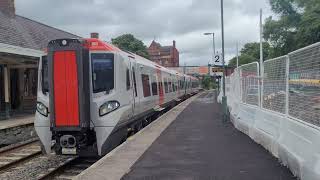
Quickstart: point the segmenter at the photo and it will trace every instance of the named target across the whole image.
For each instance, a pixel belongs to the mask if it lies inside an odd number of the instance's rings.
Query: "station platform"
[[[15,127],[22,126],[30,124],[33,124],[34,122],[34,115],[27,115],[25,116],[24,116],[12,118],[5,120],[0,120],[0,130],[7,129]]]
[[[177,179],[181,180],[196,179],[225,180],[294,180],[296,179],[287,168],[283,166],[268,152],[261,146],[257,144],[247,136],[236,129],[231,122],[223,122],[222,119],[220,104],[215,101],[215,91],[206,91],[190,98],[174,108],[145,128],[140,132],[105,156],[92,166],[80,174],[76,179],[112,179],[135,180],[142,179],[146,180],[151,179]]]

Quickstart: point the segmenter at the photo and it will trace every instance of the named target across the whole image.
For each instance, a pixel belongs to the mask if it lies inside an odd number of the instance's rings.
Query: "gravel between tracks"
[[[11,179],[9,180],[15,179],[19,180],[34,179],[38,179],[38,177],[54,168],[58,167],[59,166],[70,158],[72,158],[71,156],[67,156],[47,155],[40,155],[35,157],[31,160],[24,163],[22,163],[15,167],[8,169],[4,172],[0,172],[0,179],[3,180]]]

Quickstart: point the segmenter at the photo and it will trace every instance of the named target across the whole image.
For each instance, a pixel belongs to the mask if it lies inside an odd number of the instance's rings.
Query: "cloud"
[[[131,33],[144,42],[148,46],[154,37],[163,45],[172,44],[172,40],[176,40],[180,55],[181,64],[187,63],[189,65],[205,65],[212,57],[212,41],[210,37],[202,35],[205,32],[215,32],[217,50],[221,50],[221,43],[220,0],[134,0],[67,0],[69,1],[61,0],[16,0],[16,10],[18,14],[87,38],[91,32],[99,32],[102,39],[109,41],[113,38],[124,33]],[[267,0],[224,0],[225,14],[225,48],[226,60],[230,59],[235,53],[235,45],[238,40],[243,46],[246,42],[259,41],[259,9],[263,8],[266,16],[271,14]]]

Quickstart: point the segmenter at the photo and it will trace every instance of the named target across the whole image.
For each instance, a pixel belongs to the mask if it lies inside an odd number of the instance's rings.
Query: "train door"
[[[136,60],[133,58],[129,57],[130,61],[131,77],[131,84],[133,85],[132,92],[132,111],[133,115],[137,112],[135,112],[136,110],[136,106],[138,102],[139,104],[139,100],[137,86],[137,81],[136,66],[137,66],[136,64]]]
[[[162,76],[161,71],[160,69],[156,69],[157,73],[158,84],[159,92],[159,105],[162,105],[164,102],[164,94],[163,89]]]

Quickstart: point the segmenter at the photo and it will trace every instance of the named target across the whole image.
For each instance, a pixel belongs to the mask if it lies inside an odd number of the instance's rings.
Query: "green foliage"
[[[214,89],[216,86],[215,82],[213,81],[212,77],[211,77],[208,75],[204,76],[204,77],[202,81],[202,87],[205,89]]]
[[[318,1],[319,2],[306,10],[301,19],[300,25],[297,32],[297,43],[298,47],[303,47],[317,42],[320,41],[320,2]]]
[[[273,19],[272,17],[268,17],[265,22],[264,29],[264,37],[271,45],[273,49],[271,56],[274,57],[284,55],[290,52],[300,48],[320,41],[320,0],[270,0],[271,10],[278,15],[278,19]]]
[[[243,54],[239,56],[239,66],[245,64],[247,64],[253,62],[258,61],[258,59],[255,59],[255,58],[251,56],[246,54]],[[233,57],[230,61],[229,59],[229,63],[228,66],[232,67],[236,67],[236,57]]]
[[[260,57],[260,44],[256,42],[252,42],[254,43],[249,43],[245,44],[243,48],[240,50],[239,61],[239,66],[245,64],[251,63],[252,62],[259,61]],[[263,49],[264,59],[269,59],[271,54],[272,54],[272,51],[270,47],[269,43],[265,42],[263,44]],[[229,62],[229,64],[228,65],[232,67],[236,67],[236,57],[233,57]]]
[[[131,34],[125,34],[120,36],[119,36],[116,38],[112,39],[112,44],[116,45],[118,47],[123,50],[129,51],[137,54],[143,57],[148,58],[149,58],[148,51],[147,53],[147,48],[141,40],[137,39]]]

